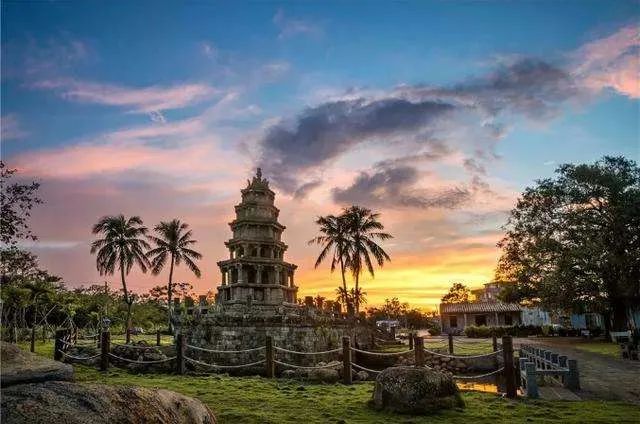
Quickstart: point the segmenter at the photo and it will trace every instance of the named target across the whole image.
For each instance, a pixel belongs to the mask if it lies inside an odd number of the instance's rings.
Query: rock
[[[370,406],[377,410],[386,410],[392,412],[412,414],[429,414],[440,410],[465,406],[457,387],[452,377],[441,372],[424,368],[404,367],[385,368],[376,379],[374,391]]]
[[[365,371],[361,371],[363,370],[356,372],[354,375],[354,379],[357,381],[365,381],[369,379],[369,374]]]
[[[334,383],[338,381],[340,377],[337,370],[329,368],[318,369],[310,370],[308,374],[309,380],[315,381],[319,381],[327,383]]]
[[[2,390],[1,419],[3,423],[15,424],[63,422],[67,424],[148,423],[207,424],[216,423],[215,417],[209,408],[198,400],[177,393],[162,389],[156,390],[138,387],[114,386],[95,384],[82,384],[67,382],[52,381],[39,384],[20,384]]]
[[[5,387],[17,384],[32,383],[56,380],[73,380],[73,366],[49,359],[23,350],[13,344],[1,342],[0,347],[0,361],[2,364],[2,372],[0,376],[1,386]]]

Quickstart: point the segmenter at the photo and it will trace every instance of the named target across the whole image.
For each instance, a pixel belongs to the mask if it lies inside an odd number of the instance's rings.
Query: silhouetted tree
[[[147,271],[149,263],[144,251],[150,247],[145,238],[147,231],[140,217],[134,216],[127,219],[123,214],[116,216],[105,216],[94,226],[92,232],[97,235],[103,235],[103,237],[94,241],[91,246],[91,254],[97,254],[96,259],[97,268],[101,275],[113,275],[117,268],[120,272],[122,288],[125,302],[127,306],[126,324],[127,344],[130,340],[129,329],[131,325],[131,309],[134,300],[127,288],[125,276],[129,274],[134,264],[138,265],[143,272]]]
[[[471,291],[462,283],[454,283],[447,294],[444,295],[441,299],[441,303],[468,303],[470,300]]]
[[[154,227],[154,231],[159,236],[148,236],[155,247],[146,253],[151,262],[151,270],[154,275],[158,275],[163,269],[168,260],[170,262],[169,269],[169,277],[167,289],[168,307],[168,327],[171,331],[172,325],[172,310],[171,305],[173,290],[173,278],[174,266],[179,266],[183,261],[191,271],[200,279],[201,271],[194,261],[202,258],[202,254],[189,248],[198,242],[192,238],[192,231],[188,229],[188,224],[184,223],[177,219],[167,222],[162,222]]]
[[[557,177],[537,181],[536,185],[525,190],[511,214],[505,227],[507,234],[499,244],[503,251],[497,270],[497,278],[515,283],[519,299],[538,301],[550,308],[582,309],[585,305],[612,316],[613,329],[625,329],[626,319],[626,307],[640,303],[640,169],[635,162],[621,157],[605,157],[592,164],[562,164],[556,171]],[[606,318],[605,322],[608,329],[611,321]]]

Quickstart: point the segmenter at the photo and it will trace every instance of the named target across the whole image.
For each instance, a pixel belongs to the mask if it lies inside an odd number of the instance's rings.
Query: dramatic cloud
[[[284,11],[281,9],[273,16],[273,22],[279,29],[278,39],[285,39],[299,35],[305,35],[315,37],[322,35],[322,30],[320,26],[314,23],[299,19],[291,18],[285,15]]]
[[[68,79],[59,79],[57,80],[42,80],[31,85],[35,88],[55,90],[61,97],[69,100],[84,103],[90,103],[131,108],[132,112],[156,114],[154,120],[165,121],[157,116],[161,111],[182,108],[199,102],[216,94],[217,90],[207,84],[186,84],[166,87],[156,86],[137,88]]]
[[[372,207],[383,207],[398,208],[407,207],[452,209],[460,206],[471,199],[472,193],[469,189],[462,187],[453,187],[436,190],[419,189],[414,186],[420,179],[419,173],[415,168],[407,166],[381,169],[373,173],[362,172],[351,186],[345,189],[335,188],[331,191],[336,202],[344,204],[362,204]]]
[[[305,110],[292,125],[285,122],[277,124],[270,128],[262,142],[264,153],[262,159],[263,166],[272,174],[280,187],[289,192],[297,190],[297,180],[289,173],[297,172],[335,158],[366,139],[389,136],[413,132],[428,125],[451,110],[451,105],[435,101],[412,102],[401,98],[386,98],[378,100],[369,100],[361,99],[326,103],[317,107]]]
[[[27,132],[23,129],[17,115],[13,114],[9,114],[1,117],[0,124],[0,131],[1,129],[0,138],[2,141],[15,140],[23,138],[27,136]]]
[[[504,136],[504,126],[495,120],[502,114],[519,114],[531,119],[546,119],[553,116],[563,102],[577,95],[578,91],[570,75],[558,68],[539,60],[521,58],[501,66],[487,75],[451,87],[401,86],[386,92],[348,92],[343,99],[329,101],[303,111],[293,122],[283,121],[270,127],[261,141],[263,152],[260,162],[275,178],[276,185],[291,194],[301,186],[300,175],[339,157],[363,142],[373,142],[391,139],[403,145],[422,139],[422,144],[429,144],[433,139],[448,138],[449,143],[456,126],[478,128],[474,149],[478,156],[486,156],[480,143],[481,137],[498,140]],[[440,141],[441,146],[438,150],[391,160],[407,161],[441,157],[454,149]]]
[[[622,28],[610,36],[586,44],[574,54],[576,64],[573,73],[583,84],[593,90],[598,91],[604,88],[611,88],[624,95],[634,98],[640,98],[640,33],[636,24]]]

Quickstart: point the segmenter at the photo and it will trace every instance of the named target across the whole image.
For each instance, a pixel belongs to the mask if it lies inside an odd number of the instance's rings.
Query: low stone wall
[[[308,352],[318,352],[341,348],[343,336],[350,336],[352,345],[369,348],[373,329],[354,320],[330,319],[284,316],[260,317],[239,317],[220,315],[207,315],[182,326],[181,331],[187,336],[187,344],[213,350],[236,351],[265,346],[267,335],[272,337],[274,346],[293,351]],[[187,349],[187,356],[203,362],[225,365],[236,365],[254,362],[264,358],[264,350],[250,352],[239,354],[219,354]],[[275,350],[275,358],[279,361],[304,366],[310,366],[322,361],[327,362],[342,359],[342,352],[320,355],[298,355]],[[286,368],[276,364],[278,374]],[[258,369],[246,369],[242,372],[254,372]],[[197,366],[188,363],[191,369],[197,370]]]

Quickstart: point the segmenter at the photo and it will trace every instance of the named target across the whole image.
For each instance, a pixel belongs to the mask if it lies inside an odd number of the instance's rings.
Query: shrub
[[[515,337],[527,337],[533,335],[538,335],[543,334],[543,330],[541,326],[526,325],[528,326],[520,325],[513,326],[500,326],[496,327],[480,326],[469,326],[465,328],[464,333],[467,337],[474,338],[489,338],[494,334],[498,337],[502,337],[508,335]]]

